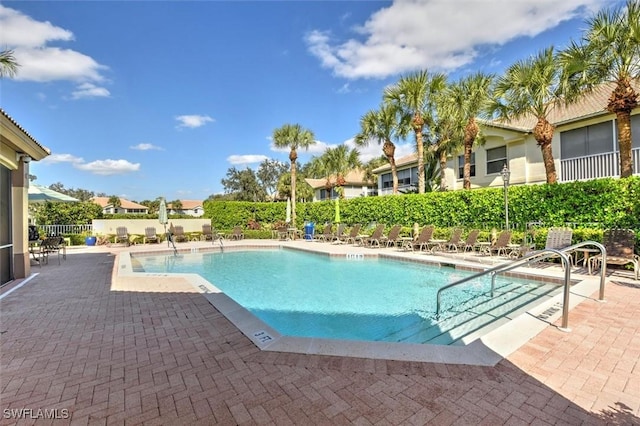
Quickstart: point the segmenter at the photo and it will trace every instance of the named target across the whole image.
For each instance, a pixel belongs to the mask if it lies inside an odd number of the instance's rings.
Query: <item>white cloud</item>
[[[364,164],[372,159],[383,155],[382,148],[382,144],[380,144],[375,140],[370,140],[367,146],[356,146],[353,137],[344,142],[350,149],[355,148],[358,150],[360,159]],[[396,159],[409,155],[415,151],[415,146],[410,143],[406,143],[400,144],[396,143],[396,149],[394,155]]]
[[[15,58],[20,65],[14,80],[21,81],[27,81],[46,82],[58,80],[67,80],[84,82],[89,81],[100,82],[104,79],[101,72],[109,68],[96,62],[93,58],[73,50],[50,46],[50,42],[69,42],[74,40],[73,33],[48,22],[40,22],[15,10],[0,5],[0,46],[13,50]]]
[[[130,146],[130,149],[143,151],[152,150],[165,150],[162,148],[149,143],[141,143],[139,144],[134,146]]]
[[[235,165],[244,164],[248,164],[259,163],[269,158],[264,155],[232,155],[227,157],[227,161],[231,164]]]
[[[138,171],[140,167],[140,163],[131,163],[126,160],[117,160],[108,159],[104,160],[97,160],[92,162],[73,165],[78,169],[88,171],[94,174],[101,175],[110,175],[123,174],[131,172]]]
[[[333,40],[329,32],[318,30],[310,31],[305,38],[309,51],[319,59],[322,66],[330,69],[338,76],[352,79],[363,78],[382,78],[401,73],[425,68],[443,71],[454,70],[470,63],[488,46],[499,46],[521,36],[532,37],[577,16],[589,13],[601,6],[607,4],[607,0],[567,0],[560,2],[556,0],[469,0],[463,1],[441,0],[395,0],[391,5],[376,12],[360,27],[355,28],[355,37],[345,41]]]
[[[77,89],[72,92],[72,99],[90,98],[99,97],[110,97],[110,92],[105,88],[99,87],[91,83],[83,83],[77,87]]]
[[[215,121],[214,119],[208,116],[204,115],[182,115],[174,117],[179,123],[177,127],[180,128],[186,127],[187,128],[197,128],[205,125],[206,123]]]
[[[52,164],[61,163],[68,163],[79,164],[84,163],[84,159],[80,157],[77,157],[71,154],[51,154],[40,161],[40,163]]]

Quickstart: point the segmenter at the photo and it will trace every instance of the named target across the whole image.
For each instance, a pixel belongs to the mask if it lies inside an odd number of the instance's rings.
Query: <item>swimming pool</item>
[[[556,290],[557,286],[529,280],[525,281],[503,276],[498,277],[496,298],[489,298],[486,293],[490,287],[489,277],[443,293],[444,314],[440,318],[435,317],[436,292],[441,286],[472,274],[455,268],[430,266],[421,263],[384,260],[373,258],[340,258],[281,249],[277,250],[256,250],[157,256],[135,256],[134,271],[152,273],[192,273],[199,274],[253,314],[285,336],[384,342],[452,344],[498,318]]]

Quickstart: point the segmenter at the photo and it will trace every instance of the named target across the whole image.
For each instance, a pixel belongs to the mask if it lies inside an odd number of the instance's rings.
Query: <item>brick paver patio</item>
[[[493,367],[388,361],[260,351],[187,283],[173,282],[171,291],[162,283],[169,278],[157,277],[150,284],[154,291],[144,291],[121,280],[111,283],[117,248],[93,251],[69,252],[67,261],[32,268],[39,275],[0,300],[0,405],[3,409],[0,424],[156,424],[160,425],[185,424],[408,424],[465,425],[640,424],[640,285],[613,276],[608,280],[606,304],[589,299],[570,312],[572,333],[564,333],[551,325],[508,358]],[[58,420],[43,419],[53,414]]]

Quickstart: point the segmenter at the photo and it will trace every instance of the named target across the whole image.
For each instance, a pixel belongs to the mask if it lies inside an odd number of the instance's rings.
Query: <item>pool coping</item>
[[[118,276],[137,277],[179,277],[191,284],[196,291],[201,293],[210,303],[261,350],[266,351],[390,360],[492,366],[508,356],[544,329],[560,318],[562,311],[562,293],[544,297],[540,303],[522,313],[505,316],[504,324],[498,326],[480,336],[475,333],[468,339],[463,339],[462,344],[448,345],[378,342],[284,336],[230,298],[214,285],[198,274],[183,274],[134,272],[130,252],[123,252],[118,256],[116,272]],[[401,252],[363,251],[356,248],[346,253],[333,253],[320,246],[294,246],[284,243],[276,244],[246,243],[223,248],[229,251],[260,249],[292,249],[339,257],[352,255],[440,265],[444,264],[467,270],[480,270],[485,269],[482,265],[460,258],[436,256],[412,257]],[[570,309],[587,299],[599,289],[599,278],[595,276],[580,276],[571,287]],[[536,279],[558,283],[559,275],[555,269],[554,274],[548,272],[543,274],[539,271],[515,272],[509,275],[522,278]],[[220,246],[177,250],[179,254],[221,252]],[[173,250],[136,251],[134,256],[173,254]]]

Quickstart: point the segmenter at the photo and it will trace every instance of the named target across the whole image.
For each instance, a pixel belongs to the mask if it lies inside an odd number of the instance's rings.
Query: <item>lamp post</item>
[[[508,199],[508,190],[510,174],[511,173],[506,164],[504,164],[503,168],[500,173],[502,177],[504,185],[505,215],[505,229],[509,231],[509,222]]]

